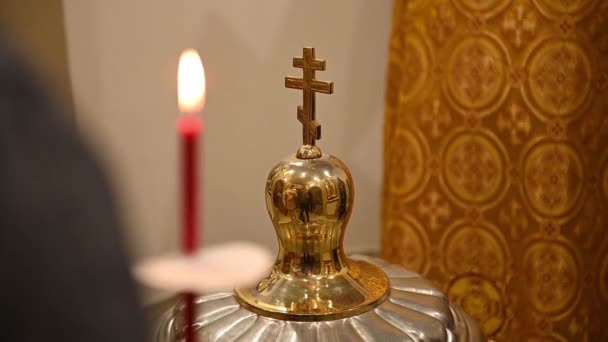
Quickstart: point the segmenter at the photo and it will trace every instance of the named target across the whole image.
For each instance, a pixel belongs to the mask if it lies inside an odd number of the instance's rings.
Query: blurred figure
[[[144,342],[144,317],[138,306],[136,291],[130,275],[128,260],[120,237],[121,225],[106,178],[100,166],[68,120],[45,94],[27,69],[5,43],[0,42],[0,266],[2,273],[0,284],[0,303],[2,307],[0,341],[15,341]]]

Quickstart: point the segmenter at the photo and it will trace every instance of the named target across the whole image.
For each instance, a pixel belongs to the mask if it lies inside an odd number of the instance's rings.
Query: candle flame
[[[193,49],[187,49],[182,52],[179,63],[178,74],[178,99],[180,111],[185,114],[191,114],[202,111],[205,101],[205,78],[203,65],[197,51]]]

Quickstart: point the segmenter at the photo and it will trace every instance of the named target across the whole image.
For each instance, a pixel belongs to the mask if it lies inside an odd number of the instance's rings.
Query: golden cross
[[[297,57],[293,58],[293,67],[299,68],[303,68],[303,78],[285,77],[285,87],[293,89],[298,89],[303,90],[303,105],[297,107],[297,117],[303,126],[303,144],[314,146],[316,140],[321,139],[321,126],[316,119],[315,110],[315,93],[318,92],[328,94],[333,94],[333,82],[319,81],[315,79],[315,71],[324,71],[326,67],[325,61],[315,59],[315,49],[308,47],[303,49],[303,57]]]

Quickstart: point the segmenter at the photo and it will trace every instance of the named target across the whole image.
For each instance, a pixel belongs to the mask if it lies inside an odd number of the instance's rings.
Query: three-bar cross
[[[285,77],[285,86],[288,88],[303,90],[303,105],[297,107],[297,117],[303,126],[303,144],[314,146],[316,140],[321,139],[321,126],[316,119],[315,110],[315,93],[318,92],[328,94],[333,94],[333,82],[319,81],[315,79],[315,71],[324,71],[326,67],[325,61],[315,59],[315,52],[314,48],[303,48],[303,57],[297,57],[293,58],[293,67],[299,68],[303,68],[303,78]]]

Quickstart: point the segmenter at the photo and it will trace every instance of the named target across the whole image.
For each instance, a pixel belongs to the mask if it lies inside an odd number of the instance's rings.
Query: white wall
[[[301,54],[303,46],[316,46],[318,57],[327,60],[327,71],[318,73],[317,78],[335,81],[335,94],[317,96],[317,115],[323,126],[324,137],[319,143],[322,149],[343,159],[352,170],[356,188],[355,210],[347,234],[347,251],[377,249],[379,242],[379,218],[382,160],[383,91],[392,3],[387,0],[296,1],[276,0],[171,1],[149,0],[64,0],[70,66],[79,123],[86,134],[90,135],[108,163],[130,226],[128,234],[135,258],[177,249],[177,144],[175,132],[177,58],[184,47],[194,47],[201,52],[207,75],[207,104],[205,112],[208,129],[205,139],[204,243],[214,243],[231,239],[248,239],[275,248],[275,235],[266,212],[263,192],[268,172],[277,161],[296,151],[301,141],[301,127],[296,118],[296,106],[302,101],[300,92],[284,88],[284,75],[301,75],[300,70],[291,68],[291,57]]]

